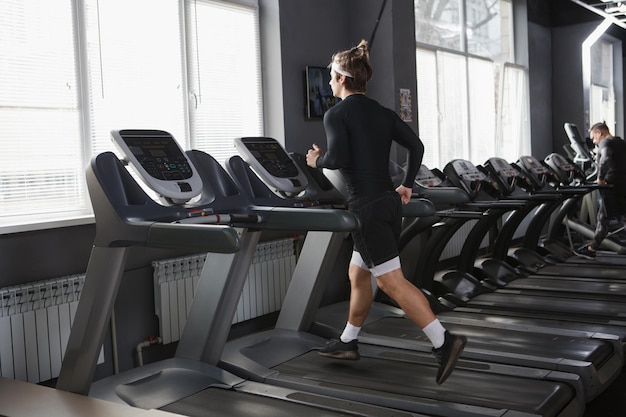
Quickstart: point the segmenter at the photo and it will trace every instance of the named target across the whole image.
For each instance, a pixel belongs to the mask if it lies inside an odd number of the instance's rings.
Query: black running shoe
[[[332,339],[327,342],[325,347],[318,350],[318,353],[322,356],[338,359],[352,360],[356,360],[360,359],[360,355],[358,351],[358,344],[357,340],[353,340],[349,342],[345,343],[338,339]]]
[[[582,257],[586,259],[594,259],[596,255],[596,252],[589,249],[590,248],[586,245],[582,247],[575,251],[576,256]]]
[[[454,335],[447,331],[446,330],[444,344],[439,348],[432,350],[439,364],[439,368],[436,379],[437,384],[442,384],[449,376],[452,372],[467,342],[467,338],[464,336],[460,336]]]

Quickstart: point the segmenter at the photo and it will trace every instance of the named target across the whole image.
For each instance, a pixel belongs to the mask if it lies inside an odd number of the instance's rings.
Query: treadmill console
[[[553,171],[559,182],[563,185],[568,185],[573,182],[577,172],[577,170],[575,166],[563,156],[557,153],[552,153],[546,157],[544,161]]]
[[[425,188],[431,188],[439,186],[443,182],[441,178],[437,177],[429,168],[424,165],[421,165],[419,170],[416,176],[415,182],[419,185]]]
[[[469,182],[478,182],[483,180],[486,178],[485,174],[478,170],[478,168],[468,161],[464,160],[457,159],[450,162],[451,165],[457,175],[463,180]]]
[[[545,166],[541,164],[541,162],[532,156],[522,156],[518,162],[521,166],[532,173],[536,175],[548,175],[548,170]]]
[[[516,185],[519,179],[523,177],[522,173],[503,158],[496,157],[492,157],[485,162],[484,167],[490,174],[490,178],[492,178],[494,182],[493,186],[498,188],[498,192],[508,196],[512,194],[515,190]]]
[[[474,164],[469,161],[460,159],[455,159],[444,166],[444,173],[453,185],[462,189],[469,195],[472,200],[477,198],[487,177],[484,173],[479,170]]]
[[[576,155],[575,155],[574,159],[579,162],[593,162],[594,160],[593,156],[590,150],[587,145],[587,141],[583,139],[580,133],[577,125],[572,123],[564,123],[564,129],[569,139],[571,148],[573,149]]]
[[[169,133],[157,130],[116,130],[111,132],[112,140],[123,154],[125,159],[145,182],[148,186],[169,202],[176,204],[183,204],[202,193],[202,181],[196,170],[176,141]]]
[[[539,160],[532,156],[522,156],[517,163],[520,167],[527,175],[527,176],[533,184],[536,189],[543,188],[546,184],[550,173],[547,167],[542,164]]]
[[[502,158],[494,157],[488,160],[486,164],[490,165],[493,169],[495,173],[496,173],[503,178],[514,178],[519,176],[520,172],[506,161]]]
[[[275,139],[266,137],[243,137],[235,139],[235,147],[241,156],[263,180],[267,184],[275,190],[291,195],[296,195],[306,188],[308,182],[306,176],[298,167],[289,155]]]
[[[568,161],[565,157],[557,153],[552,153],[546,157],[545,162],[549,163],[550,167],[557,167],[565,171],[574,171],[575,169],[573,164]]]

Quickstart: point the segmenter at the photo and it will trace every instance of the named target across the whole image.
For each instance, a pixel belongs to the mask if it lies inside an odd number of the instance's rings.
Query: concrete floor
[[[607,390],[587,405],[584,417],[622,417],[626,416],[626,371],[624,371]]]

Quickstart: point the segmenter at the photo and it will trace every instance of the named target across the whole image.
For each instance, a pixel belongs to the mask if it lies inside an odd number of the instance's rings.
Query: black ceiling
[[[626,1],[598,0],[570,0],[575,4],[582,8],[597,14],[602,18],[609,17],[619,26],[626,28]]]
[[[548,27],[564,26],[582,23],[592,21],[597,21],[602,20],[602,17],[587,8],[583,5],[578,4],[571,0],[527,0],[528,16],[529,21]],[[585,5],[590,4],[596,4],[601,2],[601,0],[586,0]]]

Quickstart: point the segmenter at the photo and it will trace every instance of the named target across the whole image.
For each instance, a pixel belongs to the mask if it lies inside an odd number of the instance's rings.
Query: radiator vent
[[[440,260],[450,259],[460,255],[461,252],[467,238],[472,229],[476,224],[478,220],[469,220],[459,228],[459,229],[446,245],[440,257]],[[532,218],[532,215],[527,215],[517,228],[512,239],[517,239],[521,238],[525,235],[530,222]],[[487,234],[481,242],[480,247],[482,249],[489,247],[489,234]],[[534,215],[534,211],[531,213]]]
[[[280,309],[296,264],[296,240],[291,238],[258,244],[241,297],[239,301],[233,324],[274,312]],[[182,333],[204,263],[207,254],[196,255],[153,262],[154,271],[156,316],[159,316],[161,337],[164,344],[177,341]]]
[[[440,257],[440,260],[444,260],[453,258],[460,255],[461,252],[466,239],[470,232],[473,227],[477,222],[476,220],[470,220],[462,225],[459,229],[446,245]],[[488,246],[488,237],[485,237],[481,244],[481,248]]]
[[[66,348],[79,297],[84,283],[85,275],[81,274],[41,281],[19,286],[8,287],[0,289],[0,373],[2,377],[35,383],[55,378],[59,375],[63,356]],[[98,363],[103,363],[102,350]]]

